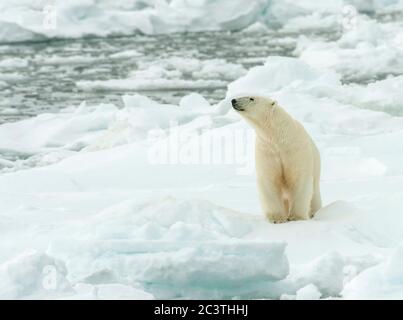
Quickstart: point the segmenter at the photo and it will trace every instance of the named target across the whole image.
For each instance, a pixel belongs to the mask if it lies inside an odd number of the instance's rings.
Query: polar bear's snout
[[[242,111],[242,116],[250,120],[255,123],[261,121],[261,119],[265,119],[267,116],[267,111],[271,111],[275,107],[276,103],[275,101],[264,97],[258,96],[245,96],[241,97],[236,97],[231,100],[232,107],[237,111]]]
[[[256,102],[254,97],[241,97],[239,98],[233,98],[231,101],[231,103],[234,109],[238,111],[245,111],[247,107],[249,107]]]
[[[245,110],[241,105],[237,99],[232,99],[231,102],[232,105],[235,110],[239,111],[243,111]]]

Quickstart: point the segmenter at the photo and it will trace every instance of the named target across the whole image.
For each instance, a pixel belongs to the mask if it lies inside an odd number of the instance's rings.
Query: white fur
[[[285,112],[275,101],[264,97],[242,97],[235,100],[234,108],[253,126],[256,132],[256,168],[260,200],[266,217],[273,223],[279,223],[294,220],[306,220],[312,217],[321,208],[320,181],[320,154],[313,141],[302,125]]]

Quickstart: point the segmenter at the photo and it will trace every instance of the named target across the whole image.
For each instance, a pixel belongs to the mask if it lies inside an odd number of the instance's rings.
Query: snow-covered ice
[[[323,1],[316,3],[306,0],[293,1],[289,0],[201,0],[197,1],[177,0],[173,1],[165,0],[128,0],[116,1],[104,0],[96,1],[90,0],[58,1],[41,0],[33,2],[28,0],[18,0],[18,2],[0,1],[0,42],[14,42],[31,40],[36,41],[51,38],[78,38],[88,36],[130,35],[137,32],[148,34],[155,34],[179,32],[191,32],[207,30],[246,30],[263,32],[267,29],[283,29],[287,31],[316,30],[332,30],[339,28],[343,18],[343,11],[347,6],[355,5],[357,12],[388,14],[401,11],[403,6],[402,0],[385,0],[367,1],[355,0]]]
[[[158,59],[139,59],[145,53],[135,46],[103,57],[79,52],[72,46],[72,56],[50,54],[26,58],[12,56],[0,60],[0,88],[5,89],[28,80],[20,71],[38,63],[44,68],[67,65],[78,69],[105,59],[135,62],[125,75],[77,80],[72,83],[85,93],[123,92],[120,105],[108,102],[67,105],[58,113],[43,113],[28,119],[0,124],[0,299],[130,299],[181,298],[346,299],[403,298],[403,222],[401,198],[403,190],[403,117],[403,63],[403,26],[399,19],[379,22],[376,15],[398,14],[403,8],[403,2],[396,0],[357,1],[353,0],[327,1],[206,0],[196,1],[57,1],[44,12],[47,1],[19,0],[19,6],[0,0],[0,42],[103,36],[223,30],[240,30],[246,47],[251,34],[268,34],[278,29],[285,35],[305,30],[335,33],[334,39],[308,36],[286,36],[273,42],[295,45],[294,56],[243,56],[236,59],[195,57],[191,51],[163,55]],[[245,94],[269,95],[304,125],[317,144],[322,156],[322,193],[324,206],[312,220],[273,225],[264,220],[258,201],[253,167],[254,132],[230,107],[231,97]],[[186,90],[177,102],[162,103],[147,96],[150,91]],[[200,93],[204,89],[226,91],[219,103],[213,103]],[[13,115],[18,111],[10,101],[0,101],[0,115]],[[357,11],[348,21],[342,11],[353,4]],[[57,28],[51,28],[53,8],[57,14]],[[44,14],[49,15],[48,25],[43,24]],[[247,63],[260,64],[247,70]]]
[[[298,58],[269,57],[264,65],[252,69],[229,85],[226,99],[217,105],[210,105],[201,95],[193,93],[184,97],[178,105],[164,105],[138,94],[123,96],[124,109],[108,104],[69,107],[56,114],[43,114],[33,118],[0,126],[0,149],[2,154],[26,155],[15,160],[0,159],[0,194],[1,198],[0,275],[2,279],[2,298],[33,298],[100,299],[115,296],[123,298],[260,298],[291,299],[400,297],[401,293],[400,268],[403,218],[400,213],[403,186],[400,142],[403,137],[403,119],[380,111],[398,101],[402,93],[393,86],[401,81],[400,77],[390,78],[368,85],[343,85],[337,72],[310,66]],[[267,223],[260,212],[253,171],[241,170],[251,159],[247,155],[253,152],[253,144],[235,152],[244,161],[199,163],[189,156],[197,142],[212,135],[227,132],[251,133],[250,129],[230,108],[228,101],[233,96],[245,93],[258,93],[272,96],[306,127],[319,146],[323,163],[322,188],[324,206],[313,220],[274,225]],[[156,145],[164,146],[180,131],[189,133],[176,141],[177,161],[150,158]],[[57,275],[55,285],[48,290],[42,284],[47,275],[42,273],[45,266]],[[161,133],[151,139],[149,134],[156,131]],[[373,107],[369,110],[365,106],[370,100]]]
[[[326,43],[322,41],[313,41],[303,36],[300,40],[296,49],[296,53],[300,56],[302,60],[313,66],[324,67],[335,70],[344,75],[350,80],[372,80],[376,79],[380,76],[397,75],[402,73],[403,69],[403,37],[401,31],[401,22],[392,22],[379,24],[374,20],[367,17],[358,17],[356,22],[357,26],[347,31],[336,41]]]

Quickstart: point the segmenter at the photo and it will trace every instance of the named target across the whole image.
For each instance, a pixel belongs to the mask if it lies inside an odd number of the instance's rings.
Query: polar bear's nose
[[[235,106],[236,102],[236,99],[233,99],[231,100],[232,106]]]

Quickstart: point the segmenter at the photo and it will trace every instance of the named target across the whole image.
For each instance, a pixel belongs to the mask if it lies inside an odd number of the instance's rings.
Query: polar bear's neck
[[[269,110],[264,118],[260,119],[255,123],[253,123],[256,133],[258,141],[264,144],[283,143],[287,142],[286,137],[289,136],[290,131],[294,131],[296,129],[297,123],[288,113],[283,110],[280,106],[276,105],[276,107]]]

